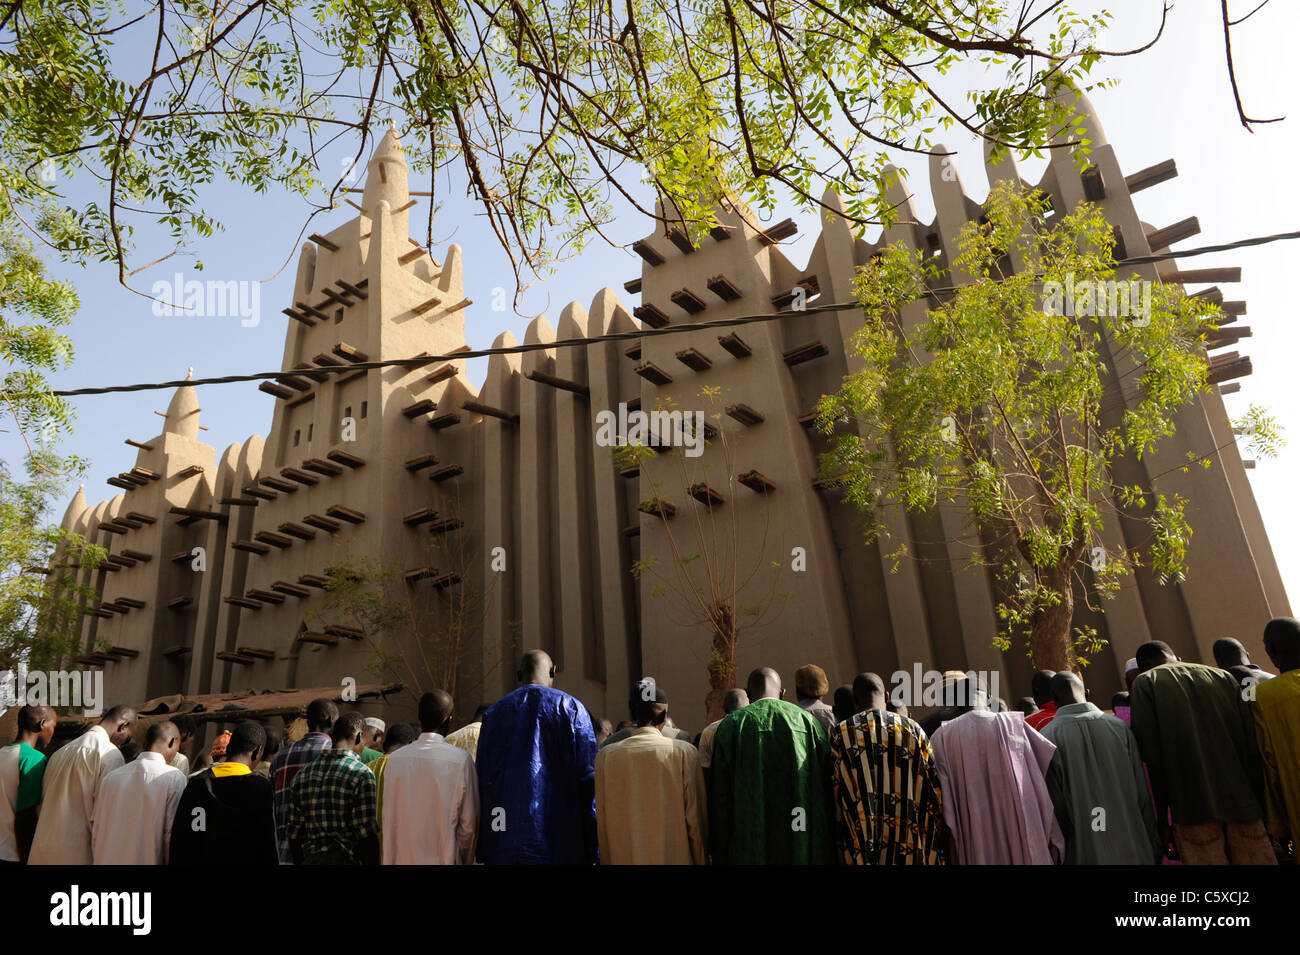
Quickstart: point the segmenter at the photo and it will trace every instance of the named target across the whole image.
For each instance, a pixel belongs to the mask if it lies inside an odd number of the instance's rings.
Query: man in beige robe
[[[637,702],[637,729],[627,738],[600,749],[595,764],[598,842],[602,865],[696,865],[707,863],[707,808],[704,779],[697,750],[690,743],[662,735],[668,713],[667,700],[661,689],[647,681],[647,698]]]
[[[100,785],[104,777],[124,764],[119,747],[129,739],[136,717],[131,707],[119,706],[108,711],[97,725],[53,754],[48,761],[44,781],[44,798],[29,861],[31,865],[89,865],[93,863],[91,822]]]

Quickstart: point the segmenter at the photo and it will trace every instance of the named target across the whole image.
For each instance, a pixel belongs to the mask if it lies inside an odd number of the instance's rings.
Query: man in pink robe
[[[1064,857],[1064,839],[1047,789],[1046,776],[1057,748],[1026,723],[1020,711],[992,713],[986,707],[983,691],[964,680],[948,690],[956,694],[956,704],[968,711],[942,725],[931,737],[944,797],[944,820],[952,835],[952,857],[957,864],[1044,865],[1060,864]]]

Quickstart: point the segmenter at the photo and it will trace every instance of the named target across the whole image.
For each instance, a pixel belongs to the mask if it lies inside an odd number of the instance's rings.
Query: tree
[[[1230,19],[1227,0],[1220,0],[1220,11],[1224,40],[1227,72],[1240,124],[1248,131],[1253,132],[1252,125],[1273,123],[1282,121],[1285,117],[1260,118],[1248,116],[1245,111],[1236,73],[1234,55],[1231,42],[1233,27],[1245,22],[1270,4],[1271,0],[1262,0],[1243,16],[1236,19]]]
[[[12,201],[23,189],[0,189],[0,360],[3,364],[0,414],[7,418],[27,448],[20,465],[26,481],[17,476],[8,462],[0,460],[0,671],[11,670],[20,662],[33,669],[65,664],[76,649],[82,614],[79,605],[87,596],[75,583],[76,564],[98,565],[104,550],[46,524],[50,504],[60,496],[70,477],[84,470],[85,462],[75,456],[61,457],[53,450],[59,436],[70,428],[71,408],[65,400],[51,395],[46,375],[71,363],[72,343],[61,330],[77,311],[77,297],[69,285],[51,279],[28,238],[22,235]],[[36,200],[37,223],[57,232],[63,219],[48,201]],[[8,133],[0,130],[0,145],[7,142]]]
[[[0,95],[6,118],[0,133],[0,354],[7,362],[2,396],[23,437],[66,430],[71,410],[50,392],[45,376],[71,361],[71,343],[61,332],[77,309],[72,289],[49,278],[37,251],[78,264],[111,263],[121,284],[134,289],[141,271],[193,251],[221,226],[207,189],[222,180],[256,193],[284,189],[308,199],[306,221],[340,205],[355,173],[325,160],[336,143],[355,151],[352,166],[370,151],[375,123],[386,118],[400,127],[413,167],[430,175],[426,245],[433,242],[433,215],[440,190],[468,186],[513,264],[518,287],[563,255],[579,250],[610,221],[615,196],[653,217],[644,185],[698,237],[723,196],[739,195],[760,214],[772,211],[783,188],[805,207],[817,204],[825,185],[837,185],[855,222],[889,216],[877,189],[886,148],[924,150],[935,127],[959,124],[1006,148],[1035,149],[1065,126],[1071,114],[1055,95],[1067,84],[1081,85],[1102,54],[1085,38],[1108,17],[1077,17],[1059,2],[988,2],[944,11],[923,0],[880,0],[832,7],[817,0],[705,0],[687,5],[651,0],[599,3],[588,0],[336,0],[327,4],[291,0],[0,0]],[[957,63],[979,57],[1002,70],[960,108],[935,91],[934,83]]]
[[[1207,387],[1206,335],[1219,319],[1218,307],[1184,295],[1178,285],[1140,282],[1116,275],[1110,225],[1096,206],[1085,203],[1048,228],[1048,198],[1003,182],[989,194],[984,223],[966,223],[952,271],[974,280],[949,290],[923,253],[894,245],[860,271],[855,290],[864,309],[864,325],[851,344],[865,365],[819,408],[819,426],[829,433],[846,420],[857,419],[860,433],[835,437],[822,466],[864,514],[872,538],[885,533],[880,510],[899,506],[919,513],[950,505],[965,508],[986,542],[971,563],[993,569],[1000,583],[1000,646],[1006,650],[1013,637],[1026,636],[1035,666],[1059,670],[1083,663],[1097,644],[1095,633],[1071,631],[1075,578],[1105,597],[1141,562],[1164,582],[1180,580],[1190,529],[1183,499],[1148,487],[1116,485],[1110,468],[1119,456],[1144,457],[1173,432],[1175,413]],[[1102,529],[1120,511],[1145,524],[1150,536],[1142,548],[1106,553]],[[1256,408],[1240,425],[1268,453],[1277,442],[1276,428],[1266,413]],[[903,318],[904,306],[928,295],[941,300],[913,324]],[[1132,361],[1132,376],[1118,376],[1107,354]],[[1187,466],[1208,466],[1216,448],[1190,454]]]
[[[737,196],[760,213],[773,211],[783,190],[810,209],[831,184],[846,198],[846,214],[859,224],[889,216],[879,185],[887,150],[925,151],[935,128],[960,126],[1009,149],[1036,150],[1067,126],[1071,114],[1056,95],[1068,85],[1082,85],[1103,54],[1089,39],[1110,17],[1078,15],[1059,0],[940,5],[921,0],[826,4],[816,0],[626,0],[622,4],[582,0],[337,0],[328,4],[275,0],[161,0],[0,0],[0,95],[6,104],[6,132],[0,140],[0,169],[8,194],[5,208],[61,254],[113,263],[124,286],[142,269],[186,251],[221,225],[203,197],[206,185],[225,178],[258,193],[285,188],[312,199],[309,218],[337,206],[353,178],[322,155],[340,141],[364,158],[376,120],[391,119],[407,143],[414,168],[429,172],[434,196],[443,170],[447,187],[469,187],[517,272],[543,275],[550,263],[602,232],[617,198],[652,216],[642,185],[675,209],[694,236],[703,233],[722,197]],[[966,103],[951,102],[935,85],[958,64],[977,59],[990,67],[986,88],[969,90]],[[47,204],[67,212],[43,225],[23,210]],[[74,177],[88,189],[76,203],[63,189]]]
[[[707,415],[715,424],[701,426],[709,438],[689,432],[693,426],[668,402],[662,402],[646,420],[651,440],[643,443],[630,434],[613,451],[614,465],[621,471],[637,467],[648,477],[652,495],[641,502],[638,510],[659,518],[668,544],[668,554],[645,553],[631,569],[637,580],[658,579],[646,594],[651,601],[662,601],[663,612],[677,623],[706,632],[709,638],[707,718],[710,722],[723,717],[722,703],[726,692],[736,686],[736,654],[743,635],[762,625],[777,600],[787,599],[790,593],[777,590],[782,566],[768,552],[769,504],[761,505],[762,523],[757,545],[747,551],[740,545],[741,527],[736,502],[738,485],[733,437],[722,425],[723,396],[720,388],[706,386],[700,393],[710,410],[698,412],[697,424]],[[687,431],[694,440],[718,445],[715,468],[691,462],[683,451],[658,451],[686,434],[672,434],[674,427]],[[678,503],[687,497],[695,500],[677,522]],[[685,532],[676,525],[685,520]]]
[[[13,220],[5,215],[4,199],[0,195],[0,360],[6,365],[0,391],[5,403],[2,410],[18,430],[31,452],[37,436],[47,445],[70,424],[71,410],[66,401],[51,395],[44,375],[72,363],[72,344],[60,329],[69,324],[79,305],[70,284],[50,280],[30,241],[10,228]],[[44,454],[33,453],[32,461],[42,468],[51,464]]]
[[[70,284],[51,279],[32,239],[39,236],[56,246],[70,236],[71,217],[58,205],[47,185],[53,167],[47,166],[24,175],[14,162],[29,149],[7,121],[11,109],[18,111],[6,58],[0,73],[0,95],[5,101],[6,123],[0,127],[0,375],[0,412],[26,446],[16,474],[12,463],[0,460],[0,672],[14,669],[20,663],[32,669],[67,667],[78,646],[84,603],[91,595],[75,582],[79,565],[97,566],[105,551],[46,523],[50,506],[73,476],[84,470],[85,462],[75,456],[61,457],[55,451],[56,440],[71,427],[71,405],[51,394],[46,375],[69,365],[74,351],[64,330],[78,310],[78,299]]]
[[[432,593],[421,592],[430,587],[429,579],[406,580],[409,569],[389,561],[345,556],[328,567],[324,603],[309,619],[326,624],[345,623],[372,652],[368,668],[379,677],[391,673],[417,701],[424,692],[440,688],[457,697],[461,662],[472,638],[482,632],[482,611],[486,594],[472,585],[472,570],[480,556],[466,536],[453,529],[430,537],[425,551],[431,566],[439,568],[441,586]],[[455,525],[454,516],[443,521]]]
[[[106,554],[104,549],[44,521],[51,501],[63,491],[66,473],[72,470],[71,464],[39,449],[40,461],[28,458],[26,481],[15,478],[4,463],[0,461],[0,673],[16,670],[20,663],[31,670],[72,669],[72,658],[81,652],[80,636],[85,604],[94,598],[94,590],[77,584],[77,571],[82,567],[97,567]]]

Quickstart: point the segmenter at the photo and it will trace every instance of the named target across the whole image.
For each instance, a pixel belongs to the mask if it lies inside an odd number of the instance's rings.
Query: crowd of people
[[[0,863],[19,864],[850,864],[1293,864],[1300,825],[1300,621],[1280,617],[1266,626],[1262,640],[1277,675],[1252,663],[1239,641],[1218,641],[1215,666],[1183,662],[1161,641],[1144,643],[1126,668],[1127,690],[1112,698],[1109,714],[1092,703],[1077,672],[1036,672],[1030,697],[1013,707],[990,697],[975,674],[946,673],[941,706],[915,721],[875,673],[862,673],[833,693],[823,669],[809,664],[795,673],[796,701],[786,701],[780,673],[761,667],[722,699],[724,716],[694,736],[674,725],[665,689],[649,678],[631,687],[628,720],[617,728],[553,685],[556,669],[545,651],[523,654],[516,688],[453,733],[454,700],[440,689],[419,698],[418,723],[389,725],[321,698],[284,735],[251,719],[224,733],[193,769],[184,753],[197,729],[188,717],[151,722],[134,759],[123,756],[137,716],[122,706],[45,759],[58,716],[43,706],[22,708],[17,741],[0,749]]]

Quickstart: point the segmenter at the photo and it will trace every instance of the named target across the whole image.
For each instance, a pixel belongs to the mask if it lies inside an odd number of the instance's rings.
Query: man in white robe
[[[420,736],[415,741],[391,753],[386,761],[382,812],[383,864],[408,864],[470,865],[474,863],[479,815],[479,796],[475,762],[468,752],[447,743],[444,736],[455,708],[451,696],[441,689],[424,694],[419,703]]]
[[[136,717],[134,710],[127,706],[117,706],[105,713],[100,722],[77,739],[65,745],[51,756],[46,767],[42,808],[29,859],[30,865],[92,865],[91,824],[95,802],[102,780],[112,771],[124,765],[119,747],[128,740]]]
[[[178,749],[180,734],[174,723],[161,721],[148,727],[144,750],[135,760],[112,771],[102,781],[95,803],[92,821],[92,852],[95,865],[166,865],[173,820],[188,780],[185,774],[170,764]]]
[[[719,719],[707,725],[701,733],[698,744],[698,756],[701,767],[706,771],[710,769],[712,756],[712,745],[715,734],[723,720]],[[724,718],[731,713],[748,705],[749,701],[746,690],[742,688],[734,688],[726,692],[723,701],[723,708]]]

